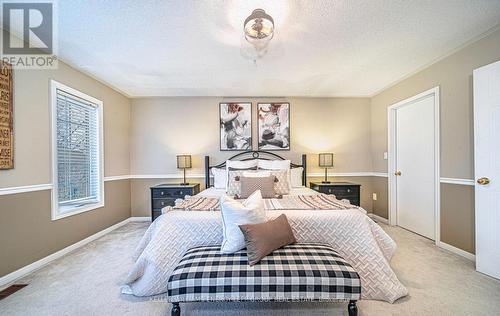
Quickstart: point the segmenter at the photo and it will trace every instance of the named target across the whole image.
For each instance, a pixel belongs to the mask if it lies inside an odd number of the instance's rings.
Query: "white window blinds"
[[[65,92],[60,89],[56,89],[56,138],[57,180],[58,206],[61,212],[83,205],[99,202],[101,190],[99,152],[99,110],[97,105],[76,96]]]

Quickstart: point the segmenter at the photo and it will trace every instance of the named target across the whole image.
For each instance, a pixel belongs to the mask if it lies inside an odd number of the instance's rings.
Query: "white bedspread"
[[[380,227],[361,211],[357,209],[347,210],[311,211],[300,210],[274,211],[269,211],[268,215],[271,219],[283,213],[287,216],[298,242],[317,242],[331,245],[354,267],[361,277],[362,291],[362,299],[384,300],[391,303],[407,294],[407,290],[400,282],[388,263],[395,252],[396,244]],[[155,220],[146,232],[137,249],[137,260],[126,280],[126,285],[121,292],[138,296],[148,296],[162,294],[167,291],[167,282],[170,275],[185,251],[193,247],[205,245],[220,245],[223,239],[220,211],[169,211]]]

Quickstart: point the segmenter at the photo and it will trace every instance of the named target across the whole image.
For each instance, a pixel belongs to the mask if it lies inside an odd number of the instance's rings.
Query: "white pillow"
[[[226,169],[229,170],[229,168],[242,169],[248,169],[253,168],[258,166],[258,164],[257,160],[239,161],[235,161],[227,160],[226,163]]]
[[[266,210],[265,212],[261,191],[259,189],[253,193],[242,203],[239,202],[226,195],[221,196],[220,201],[221,212],[223,223],[223,236],[224,236],[221,248],[221,253],[233,253],[245,248],[246,246],[243,234],[238,225],[249,224],[255,224],[267,222]]]
[[[219,189],[227,189],[228,178],[228,174],[226,170],[227,169],[217,168],[211,168],[212,175],[214,176],[214,188]]]
[[[271,170],[289,170],[290,168],[291,161],[289,160],[264,160],[260,159],[259,161],[258,159],[258,168],[262,169]]]
[[[250,177],[254,178],[261,177],[267,177],[271,176],[271,172],[269,171],[246,171],[241,174],[245,177]]]
[[[303,167],[299,167],[297,168],[291,168],[290,170],[291,184],[292,188],[298,188],[303,187],[302,180]]]

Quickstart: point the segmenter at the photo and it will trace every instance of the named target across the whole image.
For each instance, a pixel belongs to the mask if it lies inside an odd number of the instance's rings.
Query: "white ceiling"
[[[61,59],[133,97],[148,96],[369,96],[445,55],[495,26],[500,20],[500,0],[422,0],[416,1],[382,0],[334,1],[322,0],[284,1],[275,0],[247,1],[200,0],[154,1],[120,0],[111,1],[65,0],[58,2],[59,20],[59,54]],[[253,9],[261,7],[274,17],[276,25],[275,35],[270,45],[268,54],[255,65],[252,60],[244,56],[247,49],[242,33],[243,20]]]

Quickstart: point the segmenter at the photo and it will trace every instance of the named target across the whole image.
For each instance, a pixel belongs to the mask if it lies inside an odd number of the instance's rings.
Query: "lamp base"
[[[180,185],[189,185],[191,183],[180,183]]]
[[[323,181],[320,183],[325,184],[329,184],[332,182],[330,181]]]

